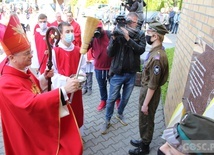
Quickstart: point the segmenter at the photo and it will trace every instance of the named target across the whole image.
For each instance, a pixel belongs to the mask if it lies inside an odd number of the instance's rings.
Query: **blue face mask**
[[[74,39],[74,34],[72,33],[66,33],[65,36],[65,40],[67,43],[71,43]]]
[[[39,26],[42,31],[47,29],[47,23],[39,23]]]

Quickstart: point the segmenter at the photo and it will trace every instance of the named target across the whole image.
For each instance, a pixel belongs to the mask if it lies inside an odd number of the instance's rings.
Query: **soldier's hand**
[[[148,106],[143,105],[141,108],[141,111],[145,114],[143,115],[148,115]]]
[[[74,78],[68,78],[66,81],[66,86],[65,84],[64,88],[67,94],[76,92],[76,91],[81,89],[81,85],[78,79]]]

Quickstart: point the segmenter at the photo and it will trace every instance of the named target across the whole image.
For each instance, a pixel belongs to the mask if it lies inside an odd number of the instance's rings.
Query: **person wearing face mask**
[[[42,74],[44,71],[46,67],[48,57],[47,52],[48,54],[47,49],[48,49],[47,46],[45,39],[46,32],[48,28],[50,25],[47,21],[47,16],[44,14],[39,14],[38,18],[38,22],[35,27],[34,30],[34,42],[32,42],[32,48],[34,52],[33,51],[34,56],[33,54],[32,64],[31,67],[36,69],[38,73]]]
[[[106,110],[105,121],[102,127],[101,132],[102,134],[106,134],[109,127],[111,126],[110,121],[113,114],[114,110],[115,101],[117,100],[120,93],[121,87],[122,89],[121,96],[119,106],[117,112],[116,118],[124,126],[128,125],[125,119],[124,115],[124,111],[129,99],[135,84],[136,72],[140,71],[140,55],[145,52],[146,42],[145,37],[145,33],[137,28],[138,24],[138,16],[136,12],[131,12],[126,16],[128,22],[125,27],[115,27],[108,46],[107,51],[108,56],[112,58],[109,74],[110,77],[109,82],[110,84],[109,93],[106,105]],[[131,30],[138,32],[134,35],[131,35]]]
[[[151,50],[149,52],[149,56],[146,62],[144,62],[144,70],[143,70],[141,83],[142,85],[140,92],[139,101],[139,128],[141,140],[130,140],[131,145],[135,146],[135,149],[130,149],[129,152],[130,155],[143,155],[149,153],[149,146],[152,140],[154,129],[154,116],[160,100],[161,86],[164,85],[168,78],[169,70],[168,65],[168,61],[167,56],[163,48],[162,41],[163,43],[164,35],[168,32],[164,25],[156,21],[152,21],[154,22],[149,23],[149,28],[147,31],[146,40],[148,44],[152,46]]]
[[[58,88],[65,84],[68,78],[69,80],[70,76],[76,74],[78,66],[80,59],[80,47],[74,45],[72,42],[74,39],[74,31],[73,26],[66,22],[62,22],[58,25],[58,29],[60,33],[61,38],[59,42],[58,47],[54,47],[52,52],[53,64],[54,75],[52,78],[52,84],[53,88]],[[83,91],[79,90],[72,95],[72,99],[70,99],[71,103],[71,107],[72,107],[77,120],[77,125],[78,123],[79,129],[83,124],[83,115],[82,92]],[[84,63],[84,61],[81,62]]]

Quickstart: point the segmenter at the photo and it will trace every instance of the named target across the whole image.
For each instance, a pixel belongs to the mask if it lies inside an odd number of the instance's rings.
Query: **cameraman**
[[[141,30],[141,26],[142,27],[144,21],[143,8],[144,6],[145,8],[146,4],[143,0],[132,0],[132,5],[130,5],[130,4],[126,6],[127,10],[130,12],[136,12],[138,14],[139,18],[138,25]]]
[[[123,90],[120,103],[118,109],[118,113],[116,117],[124,126],[128,125],[125,120],[123,116],[123,112],[128,102],[130,96],[134,87],[136,74],[137,71],[140,71],[140,55],[144,53],[146,45],[145,35],[143,31],[141,31],[137,28],[138,16],[135,12],[130,12],[127,16],[126,21],[130,21],[125,26],[127,27],[120,27],[121,33],[124,35],[115,35],[114,31],[110,40],[109,44],[107,48],[107,52],[108,56],[113,58],[110,69],[109,73],[111,77],[110,78],[110,82],[109,95],[107,100],[106,111],[106,115],[105,122],[102,127],[101,132],[102,134],[106,134],[107,130],[110,126],[110,120],[113,114],[114,109],[114,105],[121,88],[123,87]],[[132,29],[137,31],[137,35],[134,35],[134,37],[130,37],[129,31],[126,29]]]

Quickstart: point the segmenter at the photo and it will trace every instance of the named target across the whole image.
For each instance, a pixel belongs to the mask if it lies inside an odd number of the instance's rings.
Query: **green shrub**
[[[172,65],[174,53],[174,48],[168,48],[170,49],[166,49],[166,53],[168,58],[169,68],[169,74],[170,76]],[[161,99],[163,104],[165,104],[165,100],[167,92],[169,80],[170,78],[169,76],[168,79],[166,83],[161,87]]]

